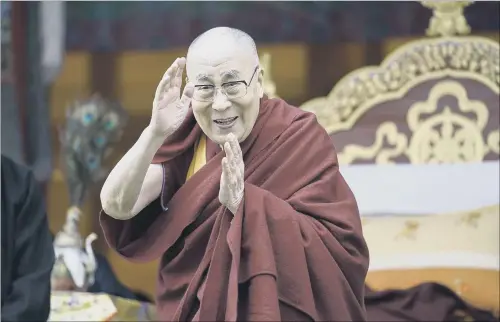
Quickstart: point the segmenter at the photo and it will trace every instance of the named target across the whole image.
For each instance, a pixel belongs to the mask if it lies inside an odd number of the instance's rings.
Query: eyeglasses
[[[247,90],[253,79],[259,67],[258,65],[254,70],[254,71],[248,83],[244,80],[238,81],[233,81],[224,83],[219,87],[212,85],[195,85],[193,95],[193,99],[197,101],[204,102],[213,102],[218,89],[220,89],[222,94],[224,94],[229,100],[236,99],[243,97],[247,94]]]

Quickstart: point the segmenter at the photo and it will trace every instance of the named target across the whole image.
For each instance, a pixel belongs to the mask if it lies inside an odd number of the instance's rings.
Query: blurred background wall
[[[256,40],[260,52],[269,52],[272,58],[271,72],[279,95],[292,104],[299,104],[313,97],[326,95],[341,77],[359,67],[377,64],[392,50],[413,39],[423,37],[432,12],[417,2],[185,2],[134,2],[108,1],[90,2],[14,2],[2,1],[2,152],[33,167],[39,179],[46,187],[51,229],[55,232],[61,228],[69,203],[65,184],[60,171],[58,143],[56,129],[64,121],[65,109],[74,99],[96,93],[121,102],[131,117],[123,138],[113,156],[111,164],[130,147],[149,120],[152,98],[157,84],[164,72],[176,57],[185,55],[187,47],[196,36],[212,27],[224,25],[243,29]],[[156,276],[156,263],[142,265],[128,263],[109,250],[100,234],[99,251],[107,256],[120,279],[130,287],[153,295]],[[467,8],[466,17],[475,34],[499,40],[499,2],[481,1]],[[98,221],[100,187],[95,187],[84,210],[86,215],[82,229],[85,235],[92,231],[100,233]]]

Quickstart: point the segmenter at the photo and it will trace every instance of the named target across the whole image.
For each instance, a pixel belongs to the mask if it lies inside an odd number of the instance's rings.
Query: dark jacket
[[[47,321],[50,311],[50,277],[55,258],[51,235],[49,230],[44,199],[40,187],[29,170],[2,155],[1,160],[1,275],[1,321]]]

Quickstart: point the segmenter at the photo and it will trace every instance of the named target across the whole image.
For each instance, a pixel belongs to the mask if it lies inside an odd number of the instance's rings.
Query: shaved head
[[[193,41],[189,47],[188,52],[186,57],[188,62],[191,58],[195,58],[203,57],[209,59],[223,59],[236,52],[240,55],[247,56],[252,60],[252,64],[259,65],[259,58],[257,48],[255,42],[250,35],[238,29],[227,27],[215,27],[201,34]],[[190,69],[188,65],[186,69]]]

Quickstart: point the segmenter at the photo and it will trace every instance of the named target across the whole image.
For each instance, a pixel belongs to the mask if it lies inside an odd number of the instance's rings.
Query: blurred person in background
[[[55,258],[51,234],[49,230],[44,199],[40,188],[31,171],[2,155],[1,160],[1,275],[2,292],[1,297],[1,321],[47,321],[50,311],[50,277]]]

